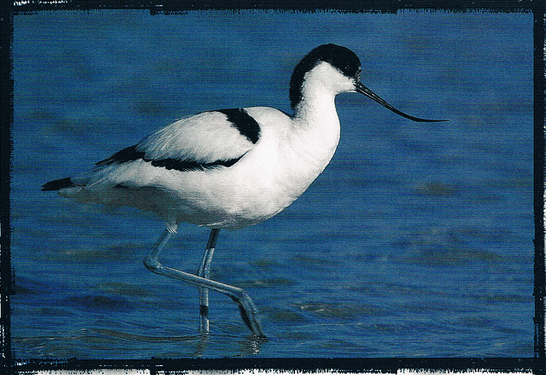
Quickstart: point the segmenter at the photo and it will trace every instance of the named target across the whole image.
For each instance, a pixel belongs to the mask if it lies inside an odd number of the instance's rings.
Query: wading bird
[[[397,114],[414,121],[429,122],[443,120],[427,120],[407,115],[393,107],[360,83],[361,67],[359,58],[350,49],[332,44],[316,47],[296,65],[290,81],[289,98],[293,112],[292,116],[271,107],[253,107],[210,111],[183,118],[152,133],[135,145],[128,147],[97,163],[91,170],[71,177],[49,182],[43,185],[42,191],[58,190],[60,195],[82,202],[119,206],[130,206],[155,213],[166,222],[166,229],[145,259],[144,264],[152,272],[187,282],[198,286],[200,303],[200,332],[209,333],[208,306],[208,289],[225,294],[238,304],[243,320],[255,335],[265,338],[255,304],[243,289],[210,280],[210,265],[220,230],[241,228],[257,224],[276,215],[297,199],[326,167],[335,152],[340,137],[340,125],[335,106],[335,95],[351,92],[361,93]],[[196,275],[165,266],[157,258],[182,221],[211,228],[209,240],[201,263]]]

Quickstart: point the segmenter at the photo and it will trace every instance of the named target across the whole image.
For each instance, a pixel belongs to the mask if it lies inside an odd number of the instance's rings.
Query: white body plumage
[[[339,140],[340,128],[334,102],[335,95],[343,91],[354,91],[354,83],[329,64],[321,63],[307,78],[301,103],[293,117],[270,107],[250,107],[242,110],[258,124],[259,137],[254,144],[230,120],[227,115],[219,111],[206,112],[181,119],[149,135],[136,146],[136,150],[146,155],[146,160],[140,158],[123,162],[101,163],[92,170],[71,178],[72,185],[61,189],[59,194],[82,202],[134,207],[156,213],[168,223],[177,224],[182,221],[213,228],[236,229],[259,223],[277,214],[298,198],[324,169],[332,158]],[[152,165],[152,160],[191,160],[202,164],[213,163],[219,160],[238,160],[231,166],[218,165],[206,169],[186,170],[169,169]],[[315,79],[317,74],[323,79]]]

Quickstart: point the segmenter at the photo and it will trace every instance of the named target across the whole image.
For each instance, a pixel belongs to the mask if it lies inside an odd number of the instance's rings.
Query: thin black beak
[[[412,116],[406,114],[398,110],[377,95],[365,86],[360,82],[356,82],[355,87],[356,91],[364,95],[385,107],[395,113],[410,120],[418,122],[438,122],[449,121],[447,120],[432,120],[419,118]]]

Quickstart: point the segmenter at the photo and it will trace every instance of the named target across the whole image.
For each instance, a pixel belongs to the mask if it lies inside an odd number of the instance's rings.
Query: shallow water
[[[300,14],[265,12],[194,12],[169,16],[152,16],[140,11],[107,11],[103,12],[51,12],[15,16],[14,62],[15,96],[13,179],[12,257],[17,293],[12,299],[13,346],[16,357],[93,358],[206,357],[242,356],[257,357],[430,357],[533,356],[532,75],[532,14],[515,14],[402,12],[398,14]],[[143,267],[142,260],[164,228],[153,216],[128,209],[106,210],[100,207],[80,205],[39,190],[42,183],[81,171],[126,146],[132,145],[156,128],[185,115],[209,109],[267,105],[289,112],[287,88],[293,66],[313,47],[329,41],[355,50],[363,64],[363,83],[398,108],[415,116],[450,119],[443,123],[413,123],[356,94],[343,94],[336,99],[342,127],[342,141],[329,167],[297,202],[273,219],[252,228],[221,233],[212,271],[216,280],[245,288],[259,307],[268,341],[255,341],[242,322],[236,305],[222,295],[211,294],[211,335],[205,338],[198,335],[198,305],[196,288],[152,274]],[[184,224],[163,254],[163,263],[189,271],[196,271],[209,230]]]

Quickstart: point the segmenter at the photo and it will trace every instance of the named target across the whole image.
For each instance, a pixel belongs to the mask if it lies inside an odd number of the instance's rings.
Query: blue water
[[[532,75],[532,14],[405,12],[398,14],[300,14],[269,12],[189,12],[185,14],[151,16],[143,11],[113,11],[51,12],[15,16],[14,57],[15,98],[13,178],[12,257],[17,293],[12,300],[13,347],[16,357],[93,358],[204,357],[370,357],[403,356],[416,357],[533,356]],[[363,83],[399,109],[416,116],[451,120],[443,123],[415,123],[395,115],[359,94],[343,94],[336,99],[343,133],[337,153],[327,169],[298,201],[270,221],[240,231],[222,231],[213,263],[213,279],[245,288],[259,308],[268,341],[255,341],[242,322],[236,305],[223,295],[211,294],[211,335],[199,337],[197,288],[150,273],[141,261],[164,228],[153,216],[129,209],[110,210],[77,204],[39,190],[43,183],[84,170],[122,148],[134,144],[151,131],[182,116],[209,109],[267,105],[290,112],[287,90],[292,68],[311,48],[330,41],[354,50],[363,63]],[[184,224],[163,254],[163,263],[194,273],[209,235],[206,229]]]

